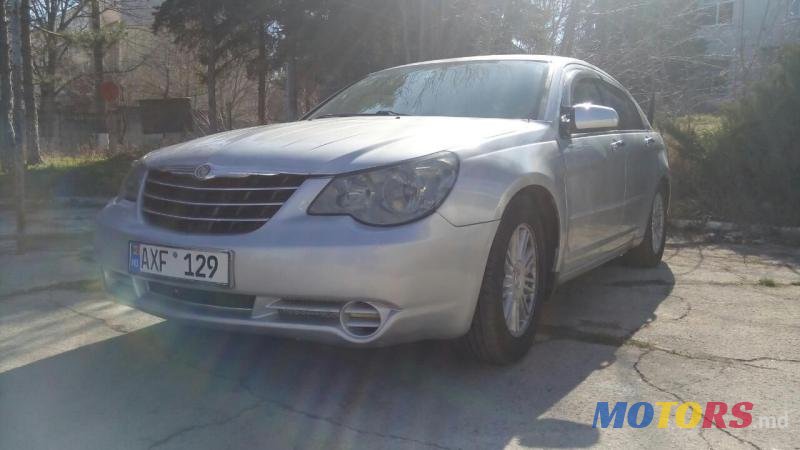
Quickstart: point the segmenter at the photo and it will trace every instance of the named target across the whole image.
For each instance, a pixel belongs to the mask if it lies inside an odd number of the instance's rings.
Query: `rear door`
[[[623,231],[623,222],[625,191],[625,155],[620,143],[620,134],[615,130],[572,134],[563,140],[566,174],[565,178],[569,224],[565,261],[569,270],[582,266],[602,257],[608,251],[619,246],[618,238]],[[605,106],[605,100],[599,87],[600,76],[592,71],[580,69],[567,74],[567,86],[561,106],[568,107],[582,103],[589,103]]]

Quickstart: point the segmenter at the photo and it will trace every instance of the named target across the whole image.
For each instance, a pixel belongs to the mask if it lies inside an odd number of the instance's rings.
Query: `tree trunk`
[[[426,53],[425,52],[425,14],[426,16],[425,0],[418,0],[418,30],[417,28],[418,36],[417,61],[424,61]]]
[[[266,124],[266,87],[267,81],[266,30],[263,23],[259,23],[259,36],[258,59],[258,123],[262,125]]]
[[[48,139],[56,137],[57,119],[57,110],[55,98],[56,97],[54,83],[47,81],[41,81],[40,86],[39,113],[40,119],[40,135],[46,143]],[[49,74],[49,69],[46,69],[46,77],[48,72]]]
[[[593,12],[595,16],[594,22],[596,41],[597,39],[597,51],[603,55],[608,55],[608,49],[610,45],[611,38],[610,5],[608,0],[597,0],[594,4],[594,10]]]
[[[297,98],[298,96],[296,78],[296,63],[293,56],[290,57],[286,64],[286,83],[285,87],[286,93],[286,121],[295,121],[297,118]]]
[[[94,109],[97,119],[97,125],[107,129],[106,120],[105,102],[102,95],[101,86],[103,82],[104,76],[103,58],[104,54],[101,24],[101,20],[99,0],[91,0],[91,27],[93,35],[92,54],[93,68],[94,94]]]
[[[562,56],[572,56],[575,38],[579,21],[579,17],[582,0],[571,0],[570,2],[564,29],[564,33],[559,54]]]
[[[258,123],[262,125],[266,124],[266,96],[266,89],[267,79],[265,71],[260,69],[258,76],[258,107],[257,105],[258,113]]]
[[[3,170],[9,173],[13,173],[13,155],[15,140],[12,121],[12,95],[10,57],[10,48],[8,38],[8,33],[5,0],[0,0],[0,162]]]
[[[30,0],[20,0],[20,34],[21,38],[23,95],[25,104],[26,118],[26,122],[27,164],[32,165],[41,163],[37,109],[35,99],[33,76],[33,67],[31,49],[31,31]]]
[[[21,17],[20,0],[12,0],[7,3],[11,7],[8,12],[9,18],[9,30],[11,73],[13,108],[13,124],[17,149],[22,149],[23,153],[27,146],[26,137],[26,117],[24,103],[22,71],[23,62],[22,58],[21,27]],[[21,155],[15,155],[15,157],[21,157],[24,163],[25,157],[24,153]]]
[[[409,38],[408,7],[411,5],[407,2],[405,2],[400,4],[399,8],[401,17],[402,45],[403,47],[404,61],[406,64],[411,62],[411,55]]]
[[[206,79],[208,103],[208,109],[209,131],[210,134],[216,133],[220,130],[220,126],[218,114],[216,91],[217,78],[216,67],[216,62],[212,55],[209,55],[209,61],[207,67]]]
[[[46,137],[57,143],[56,131],[57,133],[56,81],[58,52],[56,38],[52,35],[45,32],[43,37],[45,46],[44,76],[40,83],[40,106],[39,110],[40,118],[40,137]],[[56,29],[57,25],[57,12],[56,8],[49,8],[47,19],[47,30],[52,31]]]
[[[13,196],[16,214],[17,251],[22,253],[26,224],[24,207],[25,189],[25,178],[24,158],[15,135],[13,121],[11,116],[13,95],[11,83],[11,51],[8,38],[8,29],[6,19],[6,1],[2,0],[0,4],[0,144],[4,155],[8,155],[11,162],[14,181],[14,192]],[[8,169],[9,165],[3,165]]]

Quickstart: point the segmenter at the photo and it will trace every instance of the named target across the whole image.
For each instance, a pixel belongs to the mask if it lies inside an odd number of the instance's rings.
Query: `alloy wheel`
[[[651,243],[653,252],[658,254],[664,237],[665,221],[665,216],[663,198],[660,192],[656,194],[653,203],[653,209],[651,215]]]
[[[524,334],[533,316],[536,299],[537,285],[537,249],[533,230],[527,223],[521,223],[514,231],[509,240],[505,258],[502,297],[504,318],[509,332],[515,337],[519,337]]]

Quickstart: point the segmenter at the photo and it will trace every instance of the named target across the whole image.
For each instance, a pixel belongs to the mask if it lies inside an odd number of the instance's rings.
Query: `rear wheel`
[[[655,267],[660,263],[664,250],[666,238],[666,227],[667,209],[665,197],[665,189],[661,188],[656,194],[653,200],[651,211],[645,235],[643,241],[636,247],[630,250],[624,257],[624,262],[637,267]]]
[[[546,295],[548,252],[544,241],[545,231],[542,221],[528,206],[525,201],[515,201],[509,207],[500,224],[490,252],[478,301],[470,330],[460,341],[461,347],[473,357],[483,362],[498,364],[507,364],[517,361],[527,353],[534,339],[539,311]]]

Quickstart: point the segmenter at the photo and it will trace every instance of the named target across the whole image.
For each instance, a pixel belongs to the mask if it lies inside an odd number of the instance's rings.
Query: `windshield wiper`
[[[380,110],[372,114],[375,114],[373,115],[392,116],[407,116],[408,114],[399,113],[389,110]]]
[[[348,117],[371,116],[407,116],[408,114],[399,113],[389,110],[381,110],[371,113],[343,113],[329,114],[325,114],[311,118],[314,119],[326,118],[341,117]]]

